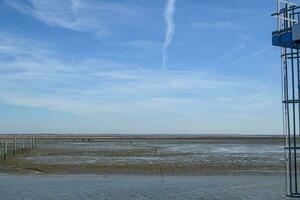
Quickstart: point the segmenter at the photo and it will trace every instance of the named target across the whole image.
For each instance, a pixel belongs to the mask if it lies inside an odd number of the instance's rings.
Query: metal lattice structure
[[[299,174],[300,163],[298,160],[300,148],[300,51],[300,7],[293,3],[282,0],[277,0],[277,12],[273,14],[277,19],[277,30],[273,34],[273,45],[281,47],[281,59],[282,83],[283,122],[284,132],[286,138],[285,145],[286,167],[286,188],[287,196],[292,197],[300,197],[300,179]]]

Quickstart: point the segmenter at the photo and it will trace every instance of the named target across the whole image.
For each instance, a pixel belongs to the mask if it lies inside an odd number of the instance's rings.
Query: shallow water
[[[115,164],[119,165],[130,164],[159,164],[163,163],[172,164],[182,164],[189,165],[201,163],[202,164],[213,164],[217,165],[228,164],[233,164],[237,163],[239,166],[256,165],[264,166],[267,165],[283,165],[284,161],[283,147],[279,144],[267,143],[269,144],[259,143],[235,143],[221,142],[215,143],[195,142],[183,141],[185,142],[167,141],[160,142],[146,141],[135,141],[133,146],[128,142],[102,142],[88,143],[74,142],[50,144],[44,144],[40,146],[50,152],[55,149],[60,149],[65,153],[60,155],[46,155],[24,157],[24,160],[39,164],[70,164],[74,165],[89,164]]]
[[[213,141],[148,141],[144,140],[134,141],[132,146],[130,141],[98,142],[55,142],[39,144],[38,150],[33,153],[18,156],[20,162],[18,170],[23,167],[31,171],[39,171],[56,169],[58,164],[66,164],[61,169],[68,173],[73,170],[82,175],[67,174],[59,174],[49,175],[40,173],[24,175],[10,175],[0,174],[0,199],[8,199],[13,200],[22,199],[26,200],[53,199],[84,199],[123,200],[127,199],[138,200],[142,199],[149,200],[179,199],[198,200],[238,200],[265,199],[280,200],[285,199],[283,169],[277,166],[284,167],[284,157],[282,145],[277,142],[247,141],[231,141],[218,139]],[[134,167],[141,164],[145,171],[147,164],[159,166],[163,163],[165,167],[174,167],[176,173],[168,173],[166,168],[159,172],[162,176],[150,176]],[[113,170],[106,174],[101,172],[101,165],[107,165],[111,168],[116,169],[120,166],[126,166],[125,171],[117,171],[117,173]],[[88,166],[96,166],[91,171],[83,171]],[[134,173],[140,175],[134,175],[126,172],[130,168]],[[176,167],[185,165],[181,172]],[[211,166],[220,166],[213,172]],[[182,176],[167,176],[179,173]],[[91,175],[95,172],[99,175]],[[199,169],[203,167],[203,172]],[[53,167],[47,168],[48,165]],[[83,174],[86,172],[90,175]],[[186,176],[188,174],[194,176]]]
[[[286,199],[284,195],[284,180],[283,176],[276,175],[256,176],[258,175],[224,176],[168,176],[162,178],[158,176],[112,176],[90,175],[0,175],[0,199],[15,200],[23,199],[24,200],[46,200],[50,199],[81,200],[91,200],[95,199],[108,200],[123,200],[127,199],[138,200],[142,199],[157,200],[187,199],[190,200],[239,200],[264,199],[281,200]]]

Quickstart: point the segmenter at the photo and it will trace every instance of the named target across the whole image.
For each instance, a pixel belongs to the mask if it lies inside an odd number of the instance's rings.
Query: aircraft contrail
[[[176,0],[167,0],[164,16],[166,25],[167,25],[167,28],[165,36],[165,40],[163,45],[162,56],[162,64],[161,68],[164,70],[167,69],[168,55],[168,49],[172,42],[174,33],[175,31],[174,17],[175,5]]]

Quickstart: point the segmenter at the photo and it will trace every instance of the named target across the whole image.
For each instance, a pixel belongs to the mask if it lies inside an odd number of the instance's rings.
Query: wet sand
[[[54,142],[39,142],[38,149],[34,151],[23,154],[18,154],[17,158],[11,158],[7,161],[0,161],[0,172],[14,172],[23,173],[34,171],[45,173],[75,173],[120,174],[165,175],[197,175],[220,174],[245,173],[281,173],[284,169],[284,157],[282,144],[277,140],[263,140],[257,139],[253,140],[235,139],[222,139],[180,140],[176,139],[159,141],[146,139],[133,141],[125,141],[83,142],[64,142],[60,141]]]
[[[124,199],[201,199],[205,200],[216,199],[285,199],[284,180],[284,157],[282,140],[277,138],[273,139],[267,138],[236,138],[166,139],[159,140],[155,139],[144,138],[139,140],[117,139],[93,142],[92,141],[56,140],[39,141],[38,149],[11,157],[6,161],[0,161],[0,199]]]

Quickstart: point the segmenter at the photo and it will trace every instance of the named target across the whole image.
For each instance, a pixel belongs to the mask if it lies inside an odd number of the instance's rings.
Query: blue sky
[[[0,133],[155,133],[203,133],[274,134],[281,133],[281,105],[279,49],[271,46],[271,33],[275,26],[275,20],[269,16],[275,9],[275,1],[244,0],[122,0],[2,0],[0,7]]]

